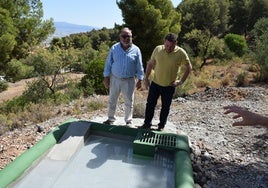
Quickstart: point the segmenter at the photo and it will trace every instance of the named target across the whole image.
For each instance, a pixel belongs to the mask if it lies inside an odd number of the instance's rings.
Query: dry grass
[[[199,71],[195,73],[195,74],[191,76],[192,81],[194,84],[196,88],[203,88],[207,86],[215,87],[216,88],[224,86],[236,86],[236,79],[242,74],[246,74],[245,81],[244,85],[247,85],[254,81],[255,77],[258,74],[255,72],[251,72],[253,71],[249,68],[253,65],[247,64],[238,63],[234,63],[227,65],[223,66],[213,65],[203,67],[202,71]]]

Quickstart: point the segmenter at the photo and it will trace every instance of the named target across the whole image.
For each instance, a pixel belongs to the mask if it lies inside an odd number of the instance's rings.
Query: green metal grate
[[[185,150],[184,149],[184,148],[186,144],[188,149],[188,143],[184,143],[187,142],[187,138],[186,140],[185,137],[173,134],[168,134],[156,131],[140,131],[137,135],[137,136],[133,143],[133,153],[137,155],[153,157],[155,153],[156,148],[160,148],[173,151],[181,149]]]
[[[144,132],[139,136],[141,137],[137,137],[136,141],[140,142],[141,143],[145,143],[154,144],[154,145],[167,147],[174,148],[176,147],[176,140],[177,140],[176,136],[172,135],[168,135],[158,134],[154,132]]]

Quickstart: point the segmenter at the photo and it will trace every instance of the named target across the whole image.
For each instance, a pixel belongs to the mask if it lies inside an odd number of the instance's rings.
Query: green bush
[[[95,92],[94,85],[94,81],[92,81],[89,75],[85,75],[81,80],[80,84],[80,88],[82,89],[84,96],[89,96],[94,94]]]
[[[23,97],[21,96],[17,97],[16,97],[11,100],[6,101],[2,103],[1,102],[0,109],[1,113],[5,114],[12,113],[10,112],[15,113],[22,111],[27,104],[27,103]]]
[[[86,70],[86,75],[81,79],[80,86],[84,92],[85,95],[100,94],[107,94],[106,88],[104,87],[103,80],[104,61],[97,59],[95,59],[88,64]]]
[[[267,54],[268,50],[268,18],[263,18],[257,21],[252,32],[252,33],[255,39],[254,47],[252,48],[254,53],[253,57],[256,61],[257,63],[260,67],[260,76],[259,80],[266,81],[268,80],[268,58]]]
[[[23,92],[23,95],[22,95],[25,100],[25,101],[30,102],[37,103],[47,99],[51,97],[50,96],[51,93],[49,92],[47,84],[42,79],[38,79],[30,83],[27,83],[27,90]]]
[[[8,86],[8,83],[5,81],[0,81],[0,92],[2,92],[6,90],[7,90]]]
[[[9,62],[8,63],[6,69],[6,76],[10,81],[15,82],[25,78],[28,78],[30,74],[31,75],[33,71],[33,67],[31,66],[25,65],[22,61],[14,59],[13,59]]]
[[[226,44],[223,39],[218,39],[217,37],[213,37],[210,42],[208,49],[207,56],[211,58],[228,59],[232,59],[234,53],[232,53]]]
[[[70,100],[78,99],[80,98],[82,94],[82,90],[79,87],[77,83],[73,82],[69,82],[65,92],[63,93],[66,95],[70,98]]]
[[[226,36],[225,34],[224,40],[227,45],[231,51],[235,53],[237,56],[242,57],[246,52],[248,48],[247,45],[246,40],[243,36],[235,34],[227,34]]]

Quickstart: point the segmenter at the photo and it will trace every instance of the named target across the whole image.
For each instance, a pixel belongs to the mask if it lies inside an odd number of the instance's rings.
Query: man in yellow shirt
[[[173,33],[170,33],[165,36],[164,40],[164,44],[156,46],[147,65],[146,69],[145,80],[145,86],[149,91],[147,99],[144,124],[140,128],[149,129],[152,125],[152,120],[154,116],[154,111],[159,97],[161,96],[161,110],[159,119],[158,130],[162,130],[165,126],[170,109],[170,107],[175,89],[178,86],[182,85],[189,75],[192,68],[192,66],[188,56],[184,49],[180,48],[177,44],[177,35]],[[181,79],[178,79],[178,74],[181,66],[185,66],[185,70],[183,75]],[[149,81],[149,77],[153,69],[154,72],[153,77],[151,82]]]

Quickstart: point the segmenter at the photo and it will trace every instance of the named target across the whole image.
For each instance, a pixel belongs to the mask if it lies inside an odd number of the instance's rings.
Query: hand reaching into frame
[[[245,108],[240,107],[238,106],[233,105],[229,106],[225,106],[224,108],[226,111],[225,110],[224,114],[235,113],[237,114],[234,117],[233,115],[233,119],[236,119],[241,117],[242,119],[243,120],[235,122],[234,121],[233,126],[251,126],[260,125],[268,127],[268,117],[263,116],[259,114],[254,113],[250,111]]]

